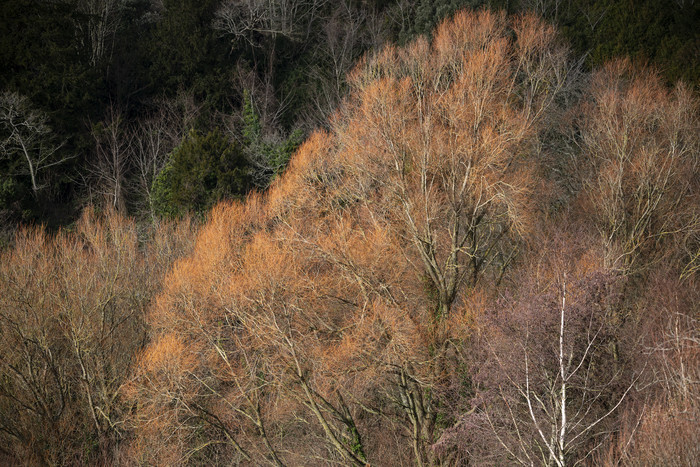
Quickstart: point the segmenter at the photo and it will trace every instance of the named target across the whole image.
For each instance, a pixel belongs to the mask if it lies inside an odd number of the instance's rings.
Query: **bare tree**
[[[500,256],[498,250],[512,231],[523,231],[529,221],[532,183],[528,166],[522,157],[536,143],[539,131],[556,97],[565,85],[569,69],[566,50],[558,45],[554,31],[532,16],[526,16],[512,23],[518,40],[506,39],[506,16],[493,13],[470,14],[463,11],[438,28],[432,48],[422,37],[402,51],[388,48],[356,69],[350,82],[360,99],[349,108],[350,130],[340,137],[355,175],[359,200],[368,197],[363,191],[373,186],[380,187],[398,202],[387,219],[417,250],[425,272],[437,292],[437,313],[448,312],[459,289],[466,282],[475,285],[484,270],[497,257],[509,258],[510,252]]]
[[[307,40],[314,24],[327,0],[226,0],[217,10],[212,26],[224,35],[231,36],[234,41],[242,42],[253,49],[253,72],[262,77],[263,99],[257,99],[258,94],[246,76],[247,85],[239,87],[240,91],[246,90],[254,94],[259,103],[263,119],[267,124],[272,122],[268,110],[274,108],[273,113],[280,115],[284,109],[285,103],[284,98],[276,105],[275,89],[272,85],[275,80],[275,71],[277,63],[276,49],[277,39],[282,38],[301,43]],[[264,52],[262,64],[259,59],[261,46]],[[239,67],[238,77],[247,75],[247,71],[242,74]]]
[[[313,329],[336,327],[343,316],[325,316],[325,309],[311,306],[317,289],[298,268],[292,252],[260,230],[257,201],[249,201],[248,205],[219,206],[212,214],[212,221],[200,237],[199,255],[205,250],[217,251],[218,261],[186,261],[174,274],[151,318],[157,338],[146,353],[129,393],[140,405],[136,428],[142,440],[133,449],[159,461],[172,454],[179,463],[196,451],[201,456],[217,456],[210,444],[214,440],[238,459],[276,465],[305,463],[316,455],[357,465],[365,465],[360,438],[353,414],[342,396],[327,392],[311,368],[328,344],[314,335]],[[185,293],[180,287],[195,277],[207,277],[210,293],[198,286]],[[161,444],[163,431],[176,444],[158,452],[151,443]],[[197,425],[204,424],[211,435],[203,443]],[[232,227],[233,242],[217,234]],[[312,430],[313,436],[300,432],[300,425]]]
[[[137,351],[145,342],[144,313],[151,298],[173,257],[172,249],[164,248],[156,255],[151,245],[140,247],[135,223],[109,210],[103,218],[88,209],[76,224],[74,233],[61,232],[50,236],[42,228],[19,229],[14,246],[0,254],[0,282],[3,292],[0,302],[0,366],[3,376],[0,386],[0,447],[17,461],[51,464],[102,463],[112,458],[116,444],[124,434],[124,421],[128,411],[121,398],[120,389],[134,360]]]
[[[124,139],[128,141],[133,141],[133,169],[135,173],[129,180],[129,188],[138,195],[136,210],[142,213],[147,212],[151,219],[155,219],[155,215],[152,197],[152,186],[154,181],[167,164],[171,152],[179,144],[190,129],[200,109],[191,95],[181,92],[174,98],[159,102],[154,113],[145,118],[140,120],[128,129]]]
[[[166,123],[161,114],[139,123],[134,132],[135,155],[134,162],[137,177],[135,189],[144,200],[151,219],[155,220],[152,197],[152,186],[153,182],[167,164],[169,154],[175,146],[172,141],[168,139],[163,127]]]
[[[362,62],[351,78],[350,95],[326,131],[316,131],[298,151],[284,176],[274,181],[264,196],[252,195],[243,203],[220,204],[199,236],[195,255],[176,266],[149,319],[154,333],[153,345],[145,352],[132,390],[139,401],[137,450],[157,463],[182,462],[194,453],[209,461],[226,454],[241,461],[296,464],[327,463],[359,464],[391,459],[404,464],[430,465],[439,461],[432,447],[442,432],[440,396],[446,380],[466,361],[469,315],[465,308],[487,270],[499,275],[512,259],[516,239],[509,236],[512,230],[526,232],[533,216],[532,150],[568,76],[566,50],[560,47],[552,30],[531,16],[509,22],[504,15],[463,13],[441,27],[432,45],[423,38],[403,49],[389,47]]]
[[[488,319],[485,342],[488,359],[478,379],[481,384],[480,411],[470,416],[474,423],[479,419],[490,427],[497,443],[505,450],[505,458],[523,465],[540,464],[562,466],[580,463],[590,458],[615,431],[615,417],[640,376],[626,374],[624,362],[615,352],[615,309],[619,304],[619,279],[600,268],[601,261],[584,250],[578,258],[569,256],[558,261],[540,260],[532,275],[516,297],[502,299]]]
[[[216,12],[214,23],[214,28],[232,36],[238,40],[244,40],[252,46],[257,46],[255,36],[260,35],[274,38],[281,36],[294,40],[303,40],[309,33],[309,27],[316,18],[321,8],[328,0],[226,0]]]
[[[115,36],[121,23],[121,16],[126,6],[126,0],[73,0],[75,8],[82,16],[76,14],[74,23],[77,38],[81,41],[81,45],[89,50],[90,56],[90,64],[94,67],[107,55],[112,53]]]
[[[97,179],[98,191],[115,210],[122,211],[126,208],[126,179],[134,154],[134,134],[129,132],[120,110],[111,104],[108,109],[105,121],[93,126],[92,134],[95,141],[96,159],[92,164],[90,170]]]
[[[312,82],[318,82],[318,86],[312,98],[313,102],[313,108],[308,118],[312,127],[327,124],[331,115],[336,109],[345,93],[346,85],[346,76],[354,65],[361,51],[371,45],[372,38],[367,30],[368,24],[372,20],[365,11],[356,8],[347,1],[339,2],[323,25],[323,39],[316,44],[314,53],[320,65],[311,68],[308,73]]]
[[[564,0],[519,0],[521,8],[528,9],[545,18],[550,19],[555,22],[557,22],[561,10],[566,7],[570,7],[570,0],[566,1]],[[566,3],[566,5],[562,4]]]
[[[53,132],[48,123],[48,117],[45,113],[34,108],[27,98],[14,92],[4,92],[0,98],[0,124],[4,133],[0,142],[1,157],[12,157],[18,155],[24,160],[25,173],[30,176],[32,192],[36,199],[40,190],[45,186],[41,182],[40,176],[47,169],[65,162],[72,157],[60,157],[58,152],[64,143],[57,143]]]
[[[694,258],[693,241],[700,230],[697,187],[700,176],[700,150],[698,105],[690,90],[680,83],[674,90],[667,90],[654,72],[635,68],[627,62],[614,62],[594,76],[591,92],[592,99],[584,104],[582,120],[582,173],[588,173],[582,195],[586,209],[598,230],[607,251],[607,264],[626,273],[638,272],[672,252],[685,238],[690,271],[698,260]]]

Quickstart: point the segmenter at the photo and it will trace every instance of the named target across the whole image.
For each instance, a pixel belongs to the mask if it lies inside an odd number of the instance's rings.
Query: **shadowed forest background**
[[[692,1],[392,1],[260,0],[200,1],[85,0],[65,1],[1,0],[0,103],[0,454],[5,462],[33,465],[512,465],[691,465],[698,459],[700,236],[699,4]]]

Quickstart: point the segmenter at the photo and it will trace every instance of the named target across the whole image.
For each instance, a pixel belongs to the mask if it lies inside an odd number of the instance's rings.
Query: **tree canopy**
[[[65,85],[44,96],[26,92],[41,79],[16,64],[0,102],[0,216],[5,220],[41,218],[39,206],[85,207],[78,221],[58,229],[18,226],[0,253],[0,460],[6,464],[305,465],[643,465],[692,464],[698,457],[700,265],[700,109],[695,82],[669,84],[668,75],[642,64],[640,57],[613,59],[598,67],[594,53],[583,59],[554,23],[585,21],[593,36],[618,15],[648,15],[617,10],[610,2],[506,1],[507,11],[465,9],[441,20],[464,2],[253,0],[224,2],[91,0],[17,3],[27,7],[28,33],[65,39],[66,49],[44,51],[22,44],[30,54],[54,54],[66,63]],[[84,72],[98,78],[80,92],[72,78]],[[692,2],[674,2],[679,10],[692,11]],[[2,28],[26,25],[14,16]],[[55,23],[39,19],[64,11]]]

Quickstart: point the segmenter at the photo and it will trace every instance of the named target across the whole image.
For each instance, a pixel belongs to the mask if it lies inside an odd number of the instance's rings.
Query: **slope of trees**
[[[203,53],[223,37],[245,42],[236,70],[241,102],[230,105],[217,91],[223,83],[202,71],[208,58],[161,51],[191,72],[161,100],[152,100],[147,119],[134,118],[116,101],[89,131],[96,151],[87,182],[94,200],[105,199],[103,214],[88,208],[74,227],[54,233],[23,227],[0,257],[0,448],[7,461],[39,464],[274,465],[467,465],[684,464],[696,459],[698,403],[698,263],[700,239],[700,116],[696,94],[682,82],[670,90],[656,73],[627,61],[616,61],[588,74],[555,29],[536,15],[462,11],[402,46],[387,45],[364,56],[347,78],[338,78],[364,42],[380,41],[381,34],[353,3],[343,3],[325,34],[348,41],[329,42],[323,58],[335,64],[336,81],[313,81],[323,92],[313,105],[331,115],[289,158],[302,137],[288,125],[286,106],[300,95],[283,93],[282,57],[310,39],[317,16],[332,8],[325,2],[282,1],[269,11],[254,1],[192,5],[166,1],[152,26],[162,40],[175,34]],[[373,7],[426,19],[454,11],[457,1],[387,6],[375,1]],[[92,43],[85,64],[96,68],[118,45],[90,21],[83,25]],[[104,15],[102,26],[118,27],[135,11],[108,1]],[[73,162],[32,149],[29,159],[60,165]],[[198,232],[185,213],[209,211]],[[118,212],[132,209],[153,222],[142,225]],[[179,14],[188,16],[192,31],[178,30]],[[347,88],[348,93],[334,112],[328,108]],[[223,36],[212,35],[205,27],[212,20]],[[561,2],[532,2],[535,7],[557,7]],[[213,86],[209,102],[196,92]],[[46,126],[43,113],[24,112]],[[158,220],[163,213],[179,220]]]
[[[665,378],[634,359],[648,353],[672,365],[650,341],[634,339],[641,326],[684,320],[682,361],[698,350],[692,332],[698,306],[690,305],[675,317],[654,312],[638,295],[649,282],[648,269],[631,265],[662,261],[681,288],[680,274],[689,258],[677,242],[660,241],[666,235],[684,238],[698,227],[695,203],[678,203],[677,196],[695,197],[698,176],[697,103],[681,86],[673,92],[661,88],[653,76],[637,77],[631,65],[613,65],[591,81],[576,82],[577,73],[555,32],[536,17],[461,13],[439,27],[431,43],[422,37],[403,48],[388,47],[364,59],[349,78],[351,93],[327,131],[316,131],[300,148],[287,171],[264,196],[255,195],[240,203],[218,205],[200,236],[193,257],[178,262],[149,317],[154,339],[144,352],[127,393],[139,408],[128,453],[146,463],[269,463],[278,465],[381,464],[446,465],[484,462],[564,465],[609,457],[641,460],[649,448],[624,423],[653,423],[644,401]],[[574,161],[561,179],[578,189],[568,206],[553,215],[548,207],[560,188],[538,178],[549,170],[550,148],[568,146]],[[658,238],[653,253],[640,246],[634,262],[613,256],[630,235],[627,230],[607,231],[607,206],[630,202],[616,211],[634,219],[617,221],[640,228],[643,243]],[[608,168],[610,152],[594,149],[625,137],[622,128],[635,132],[634,144],[616,170]],[[648,180],[637,164],[650,152],[668,162]],[[607,171],[615,172],[624,191],[601,188],[611,179]],[[551,133],[566,117],[579,131]],[[683,404],[693,404],[698,390],[688,382]],[[696,431],[685,424],[680,434],[690,440]],[[653,416],[673,407],[660,400]],[[649,216],[631,206],[654,208]],[[576,92],[586,96],[572,106]]]

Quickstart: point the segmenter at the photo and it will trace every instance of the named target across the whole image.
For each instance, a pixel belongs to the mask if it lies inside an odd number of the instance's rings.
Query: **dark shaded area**
[[[341,2],[278,0],[276,9],[245,10],[257,2],[113,0],[1,0],[0,13],[0,91],[26,97],[32,109],[46,116],[53,140],[61,144],[56,158],[63,161],[40,172],[41,189],[33,192],[26,159],[2,146],[0,154],[0,214],[7,223],[39,221],[53,227],[73,221],[84,204],[102,202],[104,180],[110,179],[124,186],[123,198],[111,204],[129,206],[131,215],[146,211],[143,196],[130,187],[138,177],[136,147],[143,144],[143,134],[133,136],[139,126],[170,108],[170,142],[159,150],[169,153],[193,130],[206,134],[217,127],[230,144],[238,143],[248,159],[240,168],[262,189],[281,168],[279,159],[261,164],[259,157],[277,152],[291,153],[307,131],[325,122],[345,93],[345,75],[361,54],[389,42],[405,43],[420,34],[430,34],[438,22],[463,7],[505,9],[509,14],[531,9],[560,26],[560,31],[589,67],[599,66],[610,58],[624,56],[657,66],[669,85],[681,78],[696,88],[700,80],[699,39],[700,3],[668,0],[558,0],[542,1],[424,0],[413,2],[390,0],[349,0]],[[116,109],[122,125],[124,142],[118,166],[99,163],[94,127]],[[244,96],[247,92],[261,125],[256,142],[245,136]],[[239,189],[226,195],[240,196],[253,185],[238,183]],[[0,139],[7,140],[12,132],[4,123],[0,128]]]

